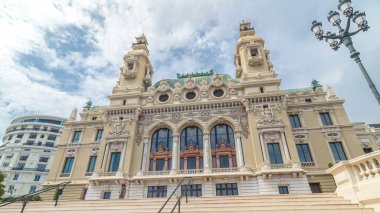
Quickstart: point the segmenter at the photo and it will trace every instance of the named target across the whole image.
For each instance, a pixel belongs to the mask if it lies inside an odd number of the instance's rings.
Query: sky
[[[234,76],[233,58],[238,37],[239,22],[251,22],[257,34],[265,40],[265,46],[271,53],[270,57],[275,69],[282,81],[281,89],[301,88],[310,86],[311,80],[316,79],[324,86],[331,85],[341,99],[346,100],[344,105],[351,122],[380,123],[380,109],[357,65],[350,57],[347,49],[343,46],[337,51],[333,51],[326,42],[317,40],[310,30],[312,20],[322,21],[325,32],[329,31],[336,32],[326,18],[330,10],[337,10],[338,0],[248,0],[244,1],[210,0],[179,1],[173,0],[109,0],[83,1],[1,0],[0,8],[0,137],[2,137],[6,128],[15,117],[33,114],[43,114],[68,117],[74,107],[81,109],[90,98],[95,105],[107,105],[109,96],[118,77],[123,55],[129,50],[136,37],[144,33],[149,43],[150,56],[155,72],[153,82],[166,78],[175,78],[175,74],[209,70]],[[380,56],[380,0],[352,0],[354,9],[365,12],[371,29],[353,37],[355,47],[361,54],[362,60],[374,82],[380,90],[379,60]]]

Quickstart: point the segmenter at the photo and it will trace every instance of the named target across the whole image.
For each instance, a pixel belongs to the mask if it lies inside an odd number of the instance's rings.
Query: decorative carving
[[[273,132],[264,132],[263,134],[263,138],[264,142],[271,143],[276,142],[280,142],[280,137],[281,139],[280,132],[276,131],[271,131]]]
[[[213,74],[213,85],[216,87],[221,87],[223,84],[224,83],[223,80],[219,74],[215,74],[214,76]]]
[[[207,92],[207,87],[208,89],[207,85],[207,81],[206,80],[202,80],[201,82],[200,89],[202,98],[203,97],[207,97],[208,93]]]
[[[165,92],[169,90],[169,85],[167,81],[166,80],[162,80],[159,85],[158,90],[162,92]]]
[[[282,125],[282,123],[281,119],[277,118],[274,117],[274,115],[273,111],[267,108],[263,110],[261,114],[261,119],[257,121],[258,125],[266,125],[264,126],[273,125]]]
[[[178,82],[177,81],[174,85],[174,95],[173,99],[176,100],[180,100],[181,98],[181,84]]]
[[[185,88],[189,90],[194,89],[196,85],[195,86],[195,82],[192,76],[191,75],[187,77],[185,84]]]
[[[124,56],[124,65],[121,67],[120,68],[122,75],[127,79],[132,79],[136,77],[137,70],[137,66],[138,62],[136,57],[135,59],[132,55],[132,59],[131,56],[128,54]]]
[[[126,128],[126,122],[121,119],[119,119],[119,121],[113,124],[113,126],[109,134],[111,136],[123,136],[127,135],[128,137],[128,130]]]
[[[112,143],[110,144],[110,148],[111,152],[118,152],[122,151],[123,145],[123,143],[119,142],[120,143],[115,142],[117,143]]]
[[[240,119],[241,134],[246,138],[247,138],[250,133],[249,129],[248,118],[246,116],[242,116]]]
[[[147,90],[148,95],[147,102],[151,103],[152,101],[153,103],[154,97],[153,99],[155,92],[154,90],[156,89],[153,87],[148,87],[148,92]]]

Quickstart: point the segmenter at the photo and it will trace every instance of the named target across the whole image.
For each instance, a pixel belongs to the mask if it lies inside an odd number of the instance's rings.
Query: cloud
[[[0,2],[0,27],[4,33],[0,33],[0,86],[0,137],[14,117],[27,114],[49,114],[67,117],[72,107],[81,107],[87,99],[92,99],[95,105],[106,105],[113,86],[118,77],[123,55],[128,51],[135,37],[144,33],[149,41],[150,57],[155,70],[154,81],[175,77],[175,73],[181,73],[211,69],[234,76],[233,56],[238,35],[238,25],[242,20],[252,21],[258,35],[266,40],[266,48],[271,51],[271,59],[275,69],[282,80],[282,89],[305,87],[309,86],[312,79],[317,79],[323,84],[330,84],[335,88],[338,96],[346,100],[345,107],[352,121],[380,122],[379,108],[357,66],[349,57],[347,49],[343,47],[337,52],[332,51],[325,42],[317,41],[310,31],[311,21],[315,19],[323,20],[326,31],[334,30],[326,20],[327,12],[337,7],[337,1],[327,1],[319,0],[306,2],[301,0],[277,1],[253,1],[247,0],[236,2],[224,0],[182,1],[165,0],[161,1],[147,0],[124,1],[120,0],[78,1],[19,1],[9,0]],[[371,28],[368,32],[357,35],[354,39],[355,45],[362,52],[363,61],[375,83],[380,87],[380,73],[377,72],[380,44],[376,36],[380,34],[379,12],[380,6],[376,0],[369,0],[358,3],[354,0],[353,7],[366,12]]]

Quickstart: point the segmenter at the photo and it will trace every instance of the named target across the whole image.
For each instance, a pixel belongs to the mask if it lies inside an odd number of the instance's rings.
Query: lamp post
[[[354,12],[353,8],[351,4],[351,0],[339,0],[338,9],[347,17],[347,21],[344,29],[341,25],[341,21],[339,13],[331,10],[327,18],[330,23],[335,26],[339,29],[339,34],[328,32],[324,35],[321,22],[313,21],[312,24],[311,30],[319,40],[325,39],[330,46],[333,50],[337,51],[342,43],[348,48],[350,52],[351,58],[353,58],[358,65],[378,103],[380,106],[380,96],[374,84],[361,61],[360,57],[360,53],[355,50],[351,37],[351,36],[355,35],[361,31],[367,31],[369,28],[365,13],[356,11]],[[357,24],[358,28],[357,30],[350,32],[351,21],[356,24]]]

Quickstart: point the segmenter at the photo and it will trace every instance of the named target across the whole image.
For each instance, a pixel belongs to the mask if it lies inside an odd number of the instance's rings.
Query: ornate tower
[[[236,52],[234,58],[234,63],[236,67],[236,77],[241,79],[243,82],[250,82],[249,85],[254,86],[247,90],[248,93],[260,93],[278,91],[279,89],[280,81],[277,76],[269,59],[269,51],[264,48],[264,40],[258,36],[257,36],[255,31],[250,22],[244,22],[240,24],[240,34],[236,48]],[[252,82],[258,82],[256,84]]]
[[[128,97],[126,101],[125,96],[122,100],[120,97],[120,94],[124,94],[128,96],[132,96],[136,97],[137,96],[141,95],[144,90],[152,84],[151,80],[153,73],[153,68],[150,61],[149,56],[149,51],[147,47],[148,43],[147,38],[143,35],[136,38],[136,43],[132,43],[132,50],[125,54],[123,58],[124,65],[120,67],[120,75],[119,79],[117,83],[113,89],[111,98],[111,105],[124,105],[128,104],[128,100],[132,100],[129,97]],[[136,100],[131,102],[133,102],[133,104],[137,104]]]

